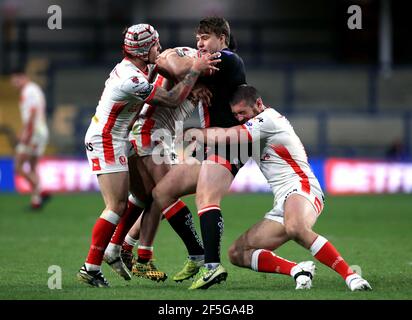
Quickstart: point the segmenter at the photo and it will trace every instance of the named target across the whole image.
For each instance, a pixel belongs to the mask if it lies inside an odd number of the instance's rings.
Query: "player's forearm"
[[[157,91],[159,92],[153,99],[153,104],[165,107],[174,108],[178,107],[187,98],[196,82],[200,74],[200,72],[191,69],[188,73],[183,80],[173,87],[170,91],[161,90]]]

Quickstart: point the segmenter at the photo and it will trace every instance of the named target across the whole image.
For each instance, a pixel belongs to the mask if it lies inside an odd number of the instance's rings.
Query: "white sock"
[[[255,250],[252,254],[251,261],[251,269],[255,271],[259,272],[258,269],[258,264],[259,254],[264,250],[262,249],[257,249],[259,250]]]
[[[113,243],[109,243],[105,251],[105,255],[107,255],[111,257],[115,257],[120,256],[121,248],[121,246]]]
[[[124,241],[128,244],[134,247],[137,245],[138,241],[138,240],[131,237],[127,234]]]
[[[205,267],[210,270],[215,268],[215,267],[219,266],[220,263],[207,263],[206,262]]]
[[[100,271],[101,269],[101,267],[102,266],[93,264],[85,263],[86,270],[89,271]]]

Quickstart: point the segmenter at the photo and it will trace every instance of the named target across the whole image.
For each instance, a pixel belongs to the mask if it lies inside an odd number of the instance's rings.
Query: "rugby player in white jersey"
[[[176,128],[183,130],[183,122],[190,116],[201,100],[203,104],[210,103],[210,93],[204,86],[197,84],[191,95],[177,108],[159,108],[154,105],[145,104],[133,126],[129,136],[129,140],[133,146],[129,159],[131,190],[127,209],[118,226],[105,252],[104,261],[114,261],[120,257],[121,249],[123,249],[121,258],[129,270],[133,271],[134,275],[156,281],[164,281],[167,277],[166,273],[158,270],[152,261],[153,251],[152,233],[156,233],[159,222],[159,213],[152,214],[150,208],[150,195],[153,188],[169,171],[172,164],[177,162],[173,149],[173,141],[176,134]],[[199,55],[198,50],[187,47],[179,47],[173,49],[169,49],[160,54],[156,62],[156,70],[169,78],[166,78],[159,74],[156,78],[156,84],[165,88],[170,86],[184,76],[193,64],[193,59]],[[189,256],[198,255],[203,255],[203,247],[192,223],[183,225],[179,234],[184,239],[190,239],[188,249]],[[148,207],[145,212],[141,230],[141,239],[138,249],[138,258],[134,266],[132,251],[139,238],[141,218],[135,223],[144,207]],[[172,217],[166,216],[169,221]]]
[[[46,113],[46,103],[44,94],[39,85],[34,82],[21,70],[16,70],[12,72],[11,80],[12,84],[20,90],[20,102],[19,104],[23,127],[20,135],[19,142],[16,149],[15,164],[15,172],[26,179],[30,185],[32,191],[31,202],[31,209],[40,209],[49,195],[41,191],[41,188],[37,168],[39,159],[43,154],[47,144],[49,135],[48,131]],[[23,167],[28,164],[28,171]]]
[[[286,118],[273,109],[265,106],[256,89],[246,84],[238,88],[233,97],[231,103],[232,113],[242,125],[226,128],[195,129],[187,130],[186,135],[191,136],[195,135],[199,139],[215,143],[227,143],[237,141],[241,143],[252,143],[253,157],[270,185],[274,195],[274,208],[265,215],[263,219],[239,237],[232,245],[229,250],[229,258],[234,265],[249,268],[258,272],[281,273],[295,278],[296,284],[296,289],[310,289],[316,265],[311,261],[297,263],[284,259],[272,252],[289,240],[293,240],[310,251],[315,258],[341,275],[350,290],[371,290],[369,283],[352,270],[332,244],[324,237],[314,232],[312,228],[323,209],[324,204],[322,191],[318,181],[310,167],[303,145]]]
[[[136,24],[125,30],[123,50],[125,57],[110,73],[110,77],[106,80],[105,87],[85,137],[85,143],[87,155],[92,172],[97,175],[99,185],[105,204],[105,208],[96,222],[92,231],[92,241],[86,261],[77,274],[78,280],[96,287],[109,287],[108,283],[100,270],[104,252],[126,207],[129,184],[129,179],[127,159],[128,129],[129,124],[146,102],[161,107],[176,108],[187,98],[200,73],[217,69],[214,65],[221,61],[214,58],[218,55],[203,56],[195,59],[192,66],[183,79],[168,91],[150,82],[150,75],[152,68],[161,49],[158,32],[149,24]],[[119,268],[124,269],[123,262],[118,260]]]

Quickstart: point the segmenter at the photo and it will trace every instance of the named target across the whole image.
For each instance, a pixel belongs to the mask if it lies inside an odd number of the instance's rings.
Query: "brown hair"
[[[225,42],[227,46],[229,46],[230,36],[230,28],[229,24],[227,20],[221,17],[206,17],[200,21],[198,27],[196,31],[197,34],[201,34],[204,33],[209,34],[214,33],[216,36],[225,35]]]
[[[230,104],[232,106],[244,101],[248,104],[247,105],[252,107],[255,103],[257,99],[261,97],[259,93],[255,87],[245,84],[243,84],[238,87],[232,97]]]

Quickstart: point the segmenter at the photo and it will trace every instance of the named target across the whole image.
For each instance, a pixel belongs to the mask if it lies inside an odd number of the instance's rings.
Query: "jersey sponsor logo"
[[[120,156],[119,159],[120,164],[124,166],[127,164],[127,160],[125,156]]]
[[[263,157],[262,156],[261,161],[265,161],[270,159],[270,155],[267,153],[265,153]]]
[[[286,200],[292,193],[294,193],[298,192],[298,190],[296,188],[292,190],[287,193],[284,198],[286,202]]]
[[[139,82],[138,76],[137,78],[136,76],[131,79],[133,83],[138,84]]]
[[[245,125],[250,127],[253,126],[253,125],[251,121],[247,121],[245,124]]]
[[[92,161],[92,171],[96,171],[101,170],[100,162],[98,158],[91,159]]]
[[[91,152],[94,150],[92,144],[93,143],[88,142],[90,143],[86,142],[85,145],[86,150],[90,151]]]

